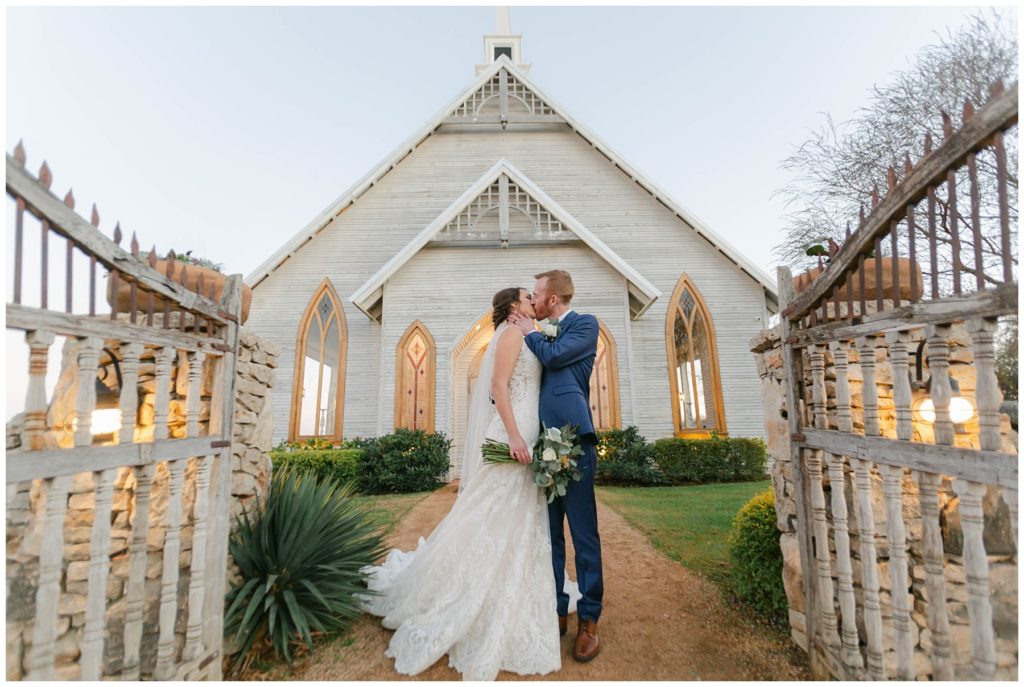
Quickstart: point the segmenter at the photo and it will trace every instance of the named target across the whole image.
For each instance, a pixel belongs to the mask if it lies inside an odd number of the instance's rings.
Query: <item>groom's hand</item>
[[[534,322],[531,318],[515,313],[509,316],[508,320],[511,325],[521,330],[524,336],[535,330]]]

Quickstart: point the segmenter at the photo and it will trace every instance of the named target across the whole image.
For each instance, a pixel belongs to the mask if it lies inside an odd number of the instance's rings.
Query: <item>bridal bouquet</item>
[[[533,450],[533,461],[527,466],[533,470],[535,483],[545,491],[549,504],[557,496],[564,496],[569,480],[578,481],[582,478],[577,465],[577,457],[583,454],[583,449],[578,440],[574,426],[567,424],[560,429],[544,427],[541,436]],[[482,447],[484,463],[518,463],[510,454],[510,449],[507,443],[486,439]]]

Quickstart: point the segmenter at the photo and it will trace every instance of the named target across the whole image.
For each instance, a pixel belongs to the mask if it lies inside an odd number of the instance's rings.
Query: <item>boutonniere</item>
[[[560,331],[560,324],[558,318],[553,320],[549,320],[547,324],[542,328],[542,332],[549,341],[553,341],[558,335]]]

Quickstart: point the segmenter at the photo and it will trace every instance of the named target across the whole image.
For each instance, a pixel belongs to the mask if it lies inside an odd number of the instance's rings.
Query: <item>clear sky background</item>
[[[61,196],[72,186],[82,215],[96,202],[108,236],[116,219],[147,248],[187,250],[225,264],[226,273],[249,273],[475,79],[474,65],[483,60],[482,35],[494,29],[494,7],[108,8],[12,7],[6,13],[6,151],[23,139],[33,173],[45,157],[54,173],[53,191]],[[772,275],[772,247],[781,240],[785,209],[773,193],[789,180],[778,164],[830,113],[839,121],[850,118],[866,101],[871,85],[885,81],[938,33],[964,24],[974,7],[813,7],[763,8],[512,6],[511,29],[524,35],[524,55],[533,81],[629,162]],[[22,408],[27,350],[19,334],[8,331],[6,418]],[[59,347],[50,354],[49,389],[56,378]]]

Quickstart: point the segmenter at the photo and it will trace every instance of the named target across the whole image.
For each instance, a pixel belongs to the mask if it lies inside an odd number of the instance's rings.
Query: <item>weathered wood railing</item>
[[[241,277],[229,277],[218,302],[201,293],[214,293],[200,284],[196,293],[153,269],[155,252],[143,259],[133,236],[129,252],[120,248],[120,227],[113,242],[100,234],[95,206],[91,224],[76,214],[70,191],[63,202],[50,192],[51,174],[45,162],[36,179],[26,171],[22,146],[7,161],[6,193],[13,202],[14,250],[7,260],[13,279],[6,308],[7,328],[24,331],[29,350],[29,377],[20,447],[7,452],[8,538],[23,536],[16,557],[19,565],[39,565],[30,629],[23,641],[23,655],[7,657],[20,662],[26,679],[52,679],[56,677],[188,679],[220,677],[228,528],[228,508],[235,369],[241,305]],[[68,339],[65,374],[76,377],[73,416],[53,419],[45,385],[50,349],[57,336]],[[72,557],[69,499],[90,495],[92,515],[84,586]],[[97,435],[92,426],[98,395],[111,377],[98,381],[99,368],[118,368],[120,422],[110,433]],[[36,504],[24,517],[43,538],[34,549],[30,532],[11,532],[12,497],[30,491]],[[50,245],[66,245],[63,311],[53,309]],[[109,313],[96,299],[96,285],[103,272],[108,280]],[[77,645],[78,666],[57,666],[58,655],[68,656],[68,645]],[[151,416],[142,419],[139,388],[152,395]],[[128,307],[119,312],[118,283],[129,285]],[[38,269],[23,260],[34,235]],[[19,568],[8,561],[8,594]],[[29,278],[38,278],[38,292],[24,288]],[[84,614],[74,601],[84,591]],[[185,535],[191,550],[183,557],[182,542]],[[120,562],[118,578],[112,580],[114,565]],[[140,379],[140,368],[146,368],[146,385]],[[162,557],[158,573],[152,556]],[[125,512],[111,510],[115,500]],[[75,274],[76,263],[89,266]]]
[[[1013,563],[1016,567],[1018,461],[1015,444],[1001,431],[999,386],[994,365],[993,336],[1000,317],[1017,315],[1016,223],[1007,200],[1017,187],[1009,181],[1004,140],[1016,134],[1018,85],[1005,91],[997,85],[987,105],[976,113],[967,105],[962,128],[954,132],[947,116],[945,141],[934,151],[929,137],[924,158],[914,167],[908,160],[902,182],[890,168],[888,195],[874,198],[872,210],[816,279],[795,283],[785,267],[779,270],[783,356],[810,655],[817,672],[842,679],[991,678],[998,676],[988,557],[982,531],[992,510],[1003,506],[985,495],[996,492],[1011,512]],[[954,557],[966,573],[969,649],[953,641],[947,584]],[[939,507],[958,508],[964,544],[956,556],[945,550]],[[955,387],[974,385],[973,418],[950,416]],[[914,354],[927,345],[928,385],[912,377]],[[994,187],[980,188],[976,166],[981,155],[992,163]],[[955,379],[950,372],[951,344],[955,338],[959,359],[972,374]],[[891,261],[892,284],[883,285],[882,261]],[[996,211],[982,222],[985,192]],[[923,580],[913,581],[909,571],[923,567]],[[933,417],[920,407],[930,394]],[[900,255],[909,257],[909,269],[900,270]],[[962,218],[967,218],[967,238],[960,236]],[[926,616],[920,633],[913,616]],[[966,176],[967,194],[956,186]],[[965,325],[969,335],[952,331]]]

